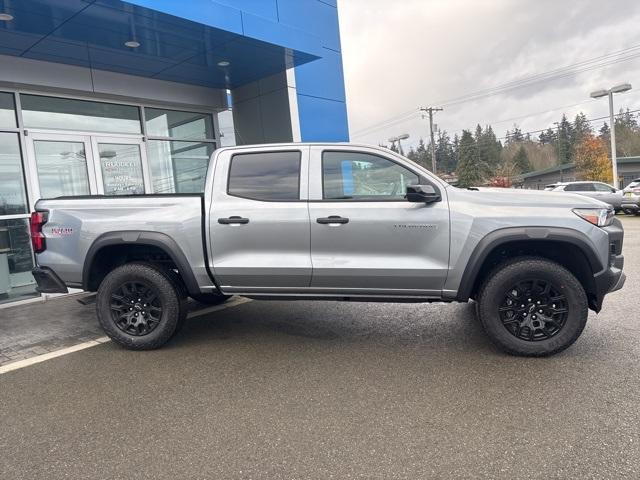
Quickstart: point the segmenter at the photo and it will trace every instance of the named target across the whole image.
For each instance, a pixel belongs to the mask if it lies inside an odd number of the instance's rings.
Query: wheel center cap
[[[138,303],[137,302],[134,306],[134,308],[136,311],[140,311],[142,310],[142,306]]]

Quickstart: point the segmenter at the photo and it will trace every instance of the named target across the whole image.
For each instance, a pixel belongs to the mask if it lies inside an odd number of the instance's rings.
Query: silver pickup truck
[[[366,300],[396,302],[477,302],[477,313],[488,335],[496,345],[512,355],[547,356],[569,347],[583,331],[589,310],[600,311],[605,294],[623,287],[623,230],[610,207],[594,199],[576,195],[533,191],[457,189],[418,165],[385,149],[348,144],[278,144],[217,149],[210,162],[203,194],[66,197],[38,201],[30,225],[37,266],[33,272],[41,292],[66,292],[69,286],[96,293],[97,316],[106,333],[118,344],[131,349],[155,349],[169,340],[184,322],[188,295],[201,302],[220,303],[235,294],[260,299]]]

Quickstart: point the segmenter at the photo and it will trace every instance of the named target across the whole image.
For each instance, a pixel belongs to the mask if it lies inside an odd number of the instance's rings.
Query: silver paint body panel
[[[84,198],[40,200],[35,207],[49,211],[49,220],[43,230],[47,239],[47,249],[37,256],[38,265],[52,268],[65,283],[81,284],[86,254],[93,243],[103,234],[114,231],[159,232],[175,240],[191,267],[201,292],[217,288],[207,270],[208,266],[222,292],[262,295],[298,295],[427,298],[454,298],[470,258],[479,242],[491,232],[512,227],[558,227],[570,229],[584,239],[604,265],[608,263],[609,245],[607,233],[576,216],[570,209],[577,207],[602,207],[603,203],[584,196],[561,193],[499,189],[463,190],[452,187],[414,163],[385,149],[354,144],[278,144],[223,148],[214,152],[207,175],[204,196],[156,196]],[[323,150],[344,150],[370,153],[385,157],[414,172],[439,189],[443,200],[430,205],[401,201],[322,201],[321,158]],[[301,152],[300,200],[285,202],[264,202],[227,195],[227,179],[231,157],[236,153],[277,151],[296,150]],[[349,218],[348,224],[318,224],[316,218],[337,215]],[[246,225],[222,225],[217,219],[238,216],[250,219]],[[134,232],[129,241],[136,242]]]

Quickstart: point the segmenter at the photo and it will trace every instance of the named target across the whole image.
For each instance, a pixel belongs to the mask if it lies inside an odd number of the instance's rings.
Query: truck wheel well
[[[89,270],[88,277],[86,281],[85,289],[89,291],[96,291],[107,274],[119,266],[133,262],[145,262],[161,266],[166,269],[173,270],[177,268],[171,257],[161,248],[153,245],[137,244],[127,245],[117,244],[102,247],[94,254]]]
[[[497,246],[490,252],[482,263],[474,282],[472,290],[471,297],[475,299],[480,287],[488,276],[498,265],[511,258],[523,256],[534,256],[548,259],[563,266],[573,274],[583,286],[590,301],[596,293],[596,288],[591,265],[585,254],[573,244],[566,242],[550,240],[522,240],[520,241],[511,241]]]

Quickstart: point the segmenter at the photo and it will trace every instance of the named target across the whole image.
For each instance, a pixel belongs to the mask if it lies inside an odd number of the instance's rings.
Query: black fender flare
[[[153,246],[159,248],[167,254],[177,267],[189,294],[197,294],[202,293],[188,261],[184,253],[174,239],[167,235],[159,232],[143,231],[130,231],[118,231],[110,232],[100,235],[91,245],[86,255],[83,267],[82,284],[83,289],[88,290],[90,273],[96,255],[103,247],[118,245],[144,245]]]
[[[578,231],[562,227],[507,227],[489,233],[478,242],[469,259],[464,271],[456,297],[457,301],[468,301],[472,293],[482,265],[492,251],[499,246],[516,241],[529,241],[534,240],[555,242],[569,244],[579,249],[585,256],[590,266],[594,277],[605,268],[591,245],[587,236]]]

